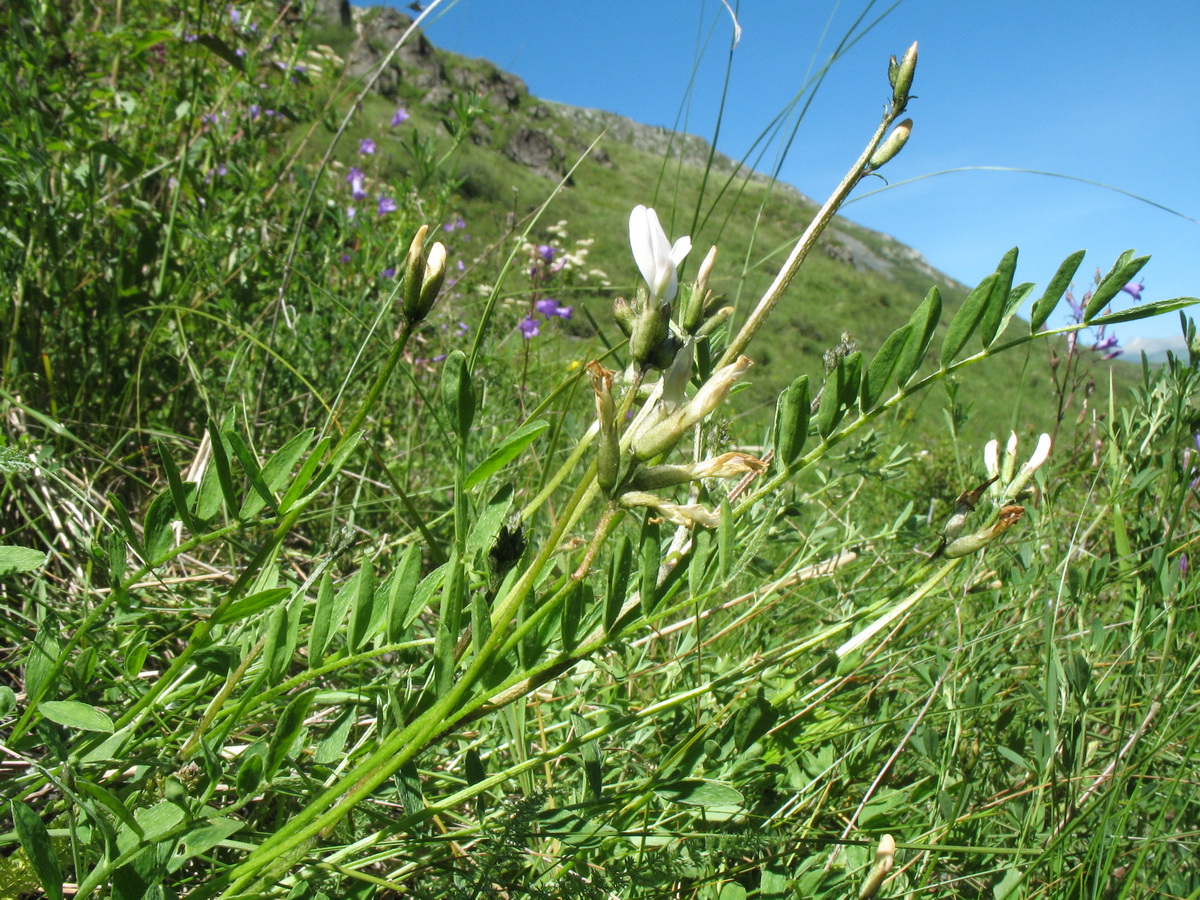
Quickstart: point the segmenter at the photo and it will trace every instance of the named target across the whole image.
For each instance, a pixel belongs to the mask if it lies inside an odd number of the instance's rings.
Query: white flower
[[[691,236],[681,237],[672,245],[660,223],[655,211],[640,204],[633,209],[630,218],[630,241],[633,254],[639,270],[649,286],[652,297],[670,301],[677,295],[678,285],[676,270],[691,249]]]

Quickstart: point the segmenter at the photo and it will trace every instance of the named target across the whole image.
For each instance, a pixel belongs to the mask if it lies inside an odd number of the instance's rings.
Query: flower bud
[[[592,361],[586,365],[595,396],[599,431],[598,456],[598,482],[607,495],[611,492],[617,481],[620,465],[619,439],[616,427],[616,410],[612,392],[614,372],[603,367],[598,361]]]
[[[700,324],[702,319],[708,292],[707,282],[715,263],[717,248],[713,245],[702,262],[692,289],[682,311],[681,326],[686,333],[693,333]]]
[[[875,862],[859,893],[859,900],[871,900],[876,894],[881,886],[884,879],[893,867],[896,848],[895,840],[891,835],[885,834],[880,840],[876,855]]]
[[[431,248],[425,265],[416,313],[418,320],[424,319],[435,302],[445,280],[447,253],[445,246],[440,242],[435,242]]]
[[[424,316],[419,314],[422,287],[424,275],[424,245],[428,230],[428,225],[422,225],[417,231],[410,245],[406,261],[404,279],[402,312],[410,323],[420,322]]]
[[[465,440],[471,428],[475,411],[475,392],[467,358],[464,352],[456,349],[447,356],[442,370],[441,394],[443,406],[452,428],[461,440]]]
[[[668,450],[676,444],[684,432],[713,411],[725,398],[734,384],[738,381],[752,363],[747,357],[741,356],[734,362],[713,373],[688,404],[670,415],[663,421],[634,439],[632,448],[635,458],[646,460]]]
[[[918,50],[918,45],[915,41],[906,52],[900,62],[892,83],[893,91],[893,104],[897,113],[904,109],[908,100],[917,62]]]
[[[732,306],[726,306],[720,308],[709,317],[700,327],[695,334],[697,339],[706,337],[711,334],[722,324],[730,318],[734,310]]]
[[[900,122],[877,148],[870,158],[868,165],[872,170],[881,167],[897,155],[904,146],[909,138],[913,122],[911,118]]]
[[[627,338],[631,335],[638,316],[626,299],[618,297],[614,302],[613,311],[614,318],[622,332]]]
[[[633,359],[644,370],[653,359],[659,346],[670,334],[670,320],[671,308],[669,303],[648,298],[643,304],[633,328],[630,338],[630,352]]]

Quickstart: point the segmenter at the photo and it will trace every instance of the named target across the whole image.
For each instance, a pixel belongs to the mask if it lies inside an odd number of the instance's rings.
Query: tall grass
[[[741,897],[1198,895],[1191,768],[1197,761],[1197,596],[1188,567],[1196,532],[1197,358],[1147,368],[1131,403],[1099,386],[1079,419],[1061,386],[1054,452],[1025,435],[985,454],[958,433],[897,436],[913,403],[991,358],[1197,302],[1180,297],[1109,315],[1105,306],[1146,261],[1123,254],[1065,327],[1046,327],[1081,260],[1049,276],[1029,324],[1013,316],[1035,287],[1012,284],[1015,252],[945,316],[937,288],[868,354],[848,336],[829,349],[823,372],[788,373],[770,421],[745,415],[743,385],[763,331],[780,328],[776,305],[842,202],[896,145],[916,52],[894,64],[882,122],[864,124],[864,149],[762,293],[730,310],[709,286],[728,264],[720,254],[672,293],[673,258],[645,212],[630,231],[639,262],[617,275],[587,263],[589,222],[558,219],[555,190],[490,247],[473,246],[462,188],[492,176],[463,157],[485,106],[463,97],[446,127],[410,97],[352,108],[339,59],[264,5],[187,7],[178,21],[156,2],[100,10],[19,1],[4,12],[3,78],[26,113],[7,112],[0,133],[0,198],[9,214],[0,259],[13,293],[3,326],[3,645],[0,893],[130,897]],[[638,267],[648,282],[606,315],[563,292],[633,282]],[[733,200],[689,185],[693,223]],[[1075,340],[1065,372],[1080,373],[1092,352]],[[619,199],[623,218],[644,196]]]

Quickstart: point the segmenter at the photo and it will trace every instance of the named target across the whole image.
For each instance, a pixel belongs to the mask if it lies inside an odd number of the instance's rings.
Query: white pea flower
[[[638,204],[632,211],[629,224],[631,249],[640,272],[648,284],[652,298],[670,301],[674,299],[678,290],[677,269],[691,249],[691,236],[681,237],[671,244],[654,210]]]
[[[990,493],[998,504],[1002,504],[1010,498],[1016,497],[1026,485],[1035,471],[1045,463],[1051,451],[1051,437],[1045,433],[1040,434],[1035,450],[1027,462],[1017,472],[1016,465],[1018,443],[1016,434],[1011,432],[1003,455],[1000,455],[998,441],[994,440],[988,442],[984,449],[984,461],[988,476],[996,481],[991,487]]]

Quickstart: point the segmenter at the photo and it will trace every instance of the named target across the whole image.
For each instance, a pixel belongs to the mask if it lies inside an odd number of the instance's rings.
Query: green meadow
[[[1110,310],[1149,257],[1069,258],[1034,284],[1015,284],[1016,248],[978,286],[954,283],[896,241],[837,216],[853,189],[902,153],[920,68],[915,45],[878,64],[882,117],[861,123],[862,152],[832,196],[810,201],[679,134],[648,145],[628,123],[542,101],[489,63],[449,55],[359,9],[358,30],[271,4],[11,2],[0,13],[0,267],[6,291],[0,340],[0,898],[698,898],[1199,898],[1200,594],[1189,566],[1200,531],[1200,349],[1187,296]],[[1191,350],[1162,364],[1112,357],[1124,323],[1157,315],[1179,324]]]

